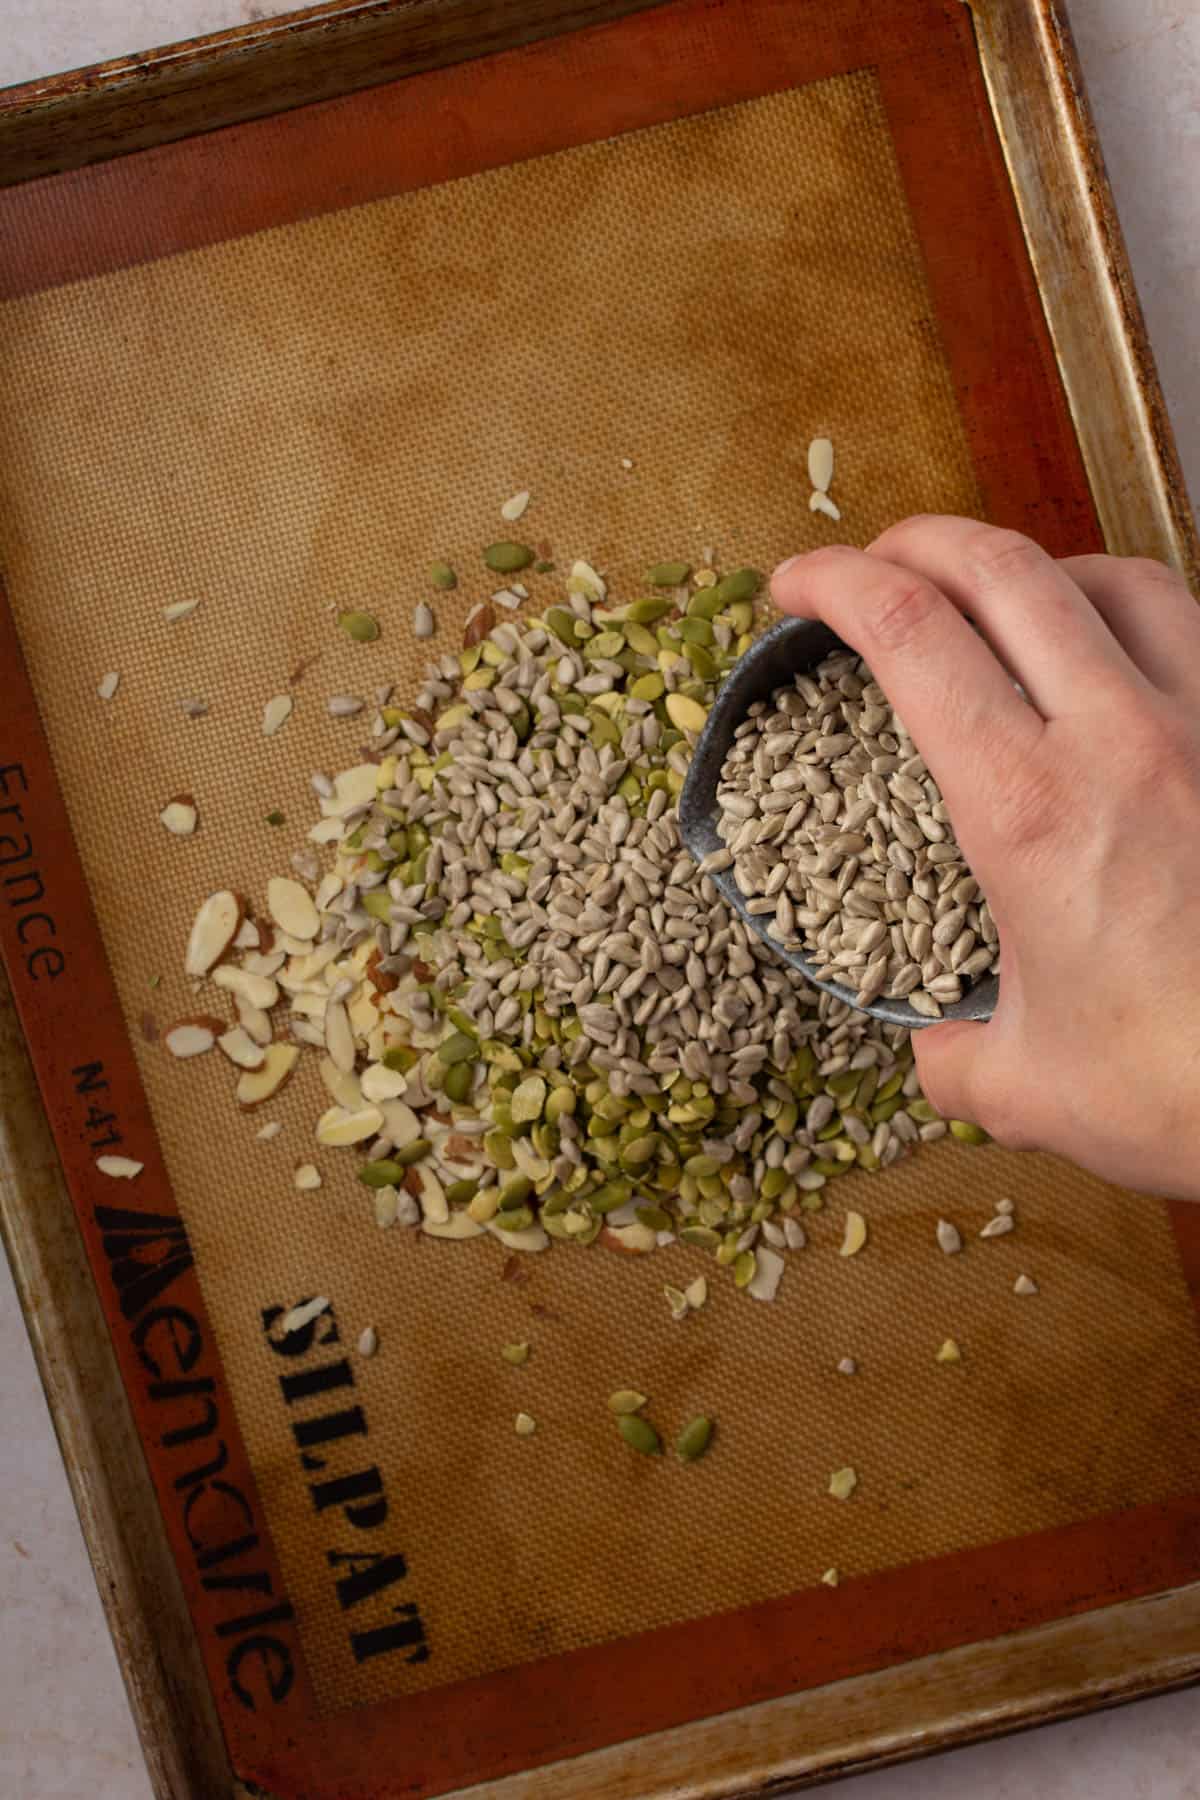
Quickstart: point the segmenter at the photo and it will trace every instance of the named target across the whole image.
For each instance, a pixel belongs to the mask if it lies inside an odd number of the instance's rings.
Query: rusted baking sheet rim
[[[1200,1576],[1200,1497],[1180,1499],[769,1603],[320,1720],[190,1261],[10,615],[1,609],[0,662],[8,705],[0,730],[0,803],[16,836],[0,869],[0,935],[27,1037],[193,1615],[236,1772],[279,1795],[364,1797],[441,1792],[771,1698],[1189,1582]],[[957,0],[914,0],[893,18],[871,0],[825,7],[821,33],[801,34],[785,0],[685,0],[594,29],[0,193],[9,295],[27,293],[773,91],[868,66],[876,70],[934,300],[934,329],[945,346],[989,512],[1061,549],[1099,546],[1101,536],[983,87],[969,17]],[[195,1488],[218,1472],[237,1493],[238,1535],[199,1530]],[[96,1172],[96,1149],[112,1135],[147,1167],[135,1183],[117,1183]],[[1179,1207],[1175,1224],[1192,1291],[1200,1294],[1200,1227]],[[197,1420],[223,1445],[221,1470],[198,1474]],[[927,170],[953,141],[956,153],[933,184]],[[682,32],[695,52],[681,69],[675,50]],[[1017,433],[1026,455],[1010,455],[1005,434]]]

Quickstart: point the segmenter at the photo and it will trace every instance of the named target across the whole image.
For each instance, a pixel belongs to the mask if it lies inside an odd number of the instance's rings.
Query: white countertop
[[[0,1795],[15,1800],[149,1800],[150,1790],[6,1263],[0,1257],[0,1430],[2,1438],[0,1565]],[[1151,334],[1194,496],[1200,492],[1200,0],[1073,0],[1074,24]],[[1191,1691],[850,1781],[836,1789],[841,1800],[1176,1800],[1200,1800],[1200,1692]],[[242,0],[0,0],[0,85],[286,10]]]

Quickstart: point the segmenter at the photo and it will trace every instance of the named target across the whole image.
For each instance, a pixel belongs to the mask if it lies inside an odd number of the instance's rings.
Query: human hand
[[[865,552],[838,546],[789,560],[772,577],[773,600],[787,613],[822,619],[863,656],[909,730],[943,792],[961,847],[989,902],[1001,939],[1000,1001],[989,1024],[948,1023],[918,1031],[913,1039],[922,1087],[940,1113],[976,1121],[1007,1147],[1054,1151],[1110,1180],[1153,1192],[1200,1199],[1200,610],[1181,579],[1157,563],[1087,555],[1056,563],[1026,537],[964,519],[918,516],[887,531]]]

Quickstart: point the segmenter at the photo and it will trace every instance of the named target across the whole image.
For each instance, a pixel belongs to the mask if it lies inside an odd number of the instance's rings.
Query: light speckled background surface
[[[0,1431],[2,1438],[0,1564],[0,1796],[34,1800],[148,1800],[149,1788],[6,1265],[0,1259]],[[1144,305],[1193,492],[1200,491],[1200,255],[1200,0],[1074,0],[1074,22]],[[1189,1692],[844,1784],[836,1791],[847,1800],[1026,1800],[1200,1800],[1200,1694]],[[234,0],[0,0],[0,83],[17,81],[283,9]]]

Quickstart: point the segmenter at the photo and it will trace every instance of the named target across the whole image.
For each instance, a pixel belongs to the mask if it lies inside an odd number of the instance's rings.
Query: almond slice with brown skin
[[[271,1043],[274,1035],[271,1019],[266,1011],[250,1004],[242,995],[234,994],[234,1003],[239,1022],[250,1038],[257,1044],[264,1047]]]
[[[239,1025],[225,1032],[217,1039],[218,1047],[237,1067],[244,1069],[255,1069],[261,1067],[265,1060],[265,1047],[254,1039],[243,1026]]]
[[[179,1020],[168,1028],[163,1035],[164,1046],[176,1058],[187,1059],[203,1054],[212,1049],[226,1028],[224,1021],[206,1016],[196,1016]]]
[[[203,902],[193,923],[185,955],[185,973],[196,978],[207,974],[228,950],[239,930],[244,912],[243,902],[231,890],[216,890]]]
[[[274,877],[267,884],[267,908],[276,925],[286,934],[307,944],[317,936],[320,928],[320,916],[312,897],[299,882],[287,877]]]
[[[245,1071],[238,1080],[236,1094],[239,1104],[246,1109],[251,1109],[274,1097],[291,1075],[300,1054],[299,1046],[273,1042],[266,1050],[263,1063],[259,1068]]]

